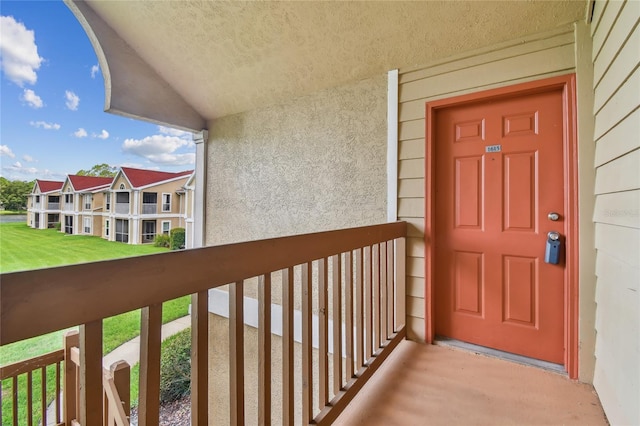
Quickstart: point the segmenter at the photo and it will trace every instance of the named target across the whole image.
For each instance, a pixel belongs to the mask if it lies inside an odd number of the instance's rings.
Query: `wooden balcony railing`
[[[82,425],[103,425],[102,319],[141,307],[140,354],[140,374],[138,420],[140,425],[158,425],[162,303],[191,293],[192,349],[191,421],[193,425],[208,425],[209,405],[209,315],[208,304],[209,290],[228,285],[228,330],[229,340],[228,371],[229,417],[231,424],[244,424],[247,415],[246,393],[257,393],[257,413],[250,413],[261,424],[271,424],[272,418],[281,419],[282,424],[331,424],[388,355],[405,336],[405,248],[406,222],[387,224],[279,238],[117,260],[0,275],[0,346],[75,325],[80,325],[78,423]],[[257,278],[258,308],[258,373],[256,389],[245,389],[245,331],[244,298],[245,282]],[[282,361],[280,367],[272,367],[272,304],[282,305]],[[281,389],[282,401],[271,401],[272,379],[280,375]],[[298,340],[294,334],[294,318],[300,318],[301,335]],[[295,369],[294,355],[301,357],[301,370]]]
[[[77,331],[71,331],[66,333],[63,339],[63,348],[40,356],[10,364],[0,368],[0,384],[10,380],[11,398],[8,405],[11,410],[11,425],[21,425],[19,412],[23,412],[27,425],[78,425],[81,389],[80,373],[81,359],[79,348],[79,335]],[[130,367],[124,360],[113,364],[109,370],[103,369],[103,406],[104,420],[102,424],[106,426],[128,426],[130,410]],[[19,386],[25,387],[26,401],[19,402]],[[53,374],[54,382],[50,385],[47,380],[48,375]],[[49,395],[53,395],[53,403],[48,407]],[[34,396],[34,385],[38,386],[35,399]],[[21,383],[18,378],[24,376],[25,381]],[[39,380],[33,381],[37,374]],[[47,418],[51,414],[53,418]]]

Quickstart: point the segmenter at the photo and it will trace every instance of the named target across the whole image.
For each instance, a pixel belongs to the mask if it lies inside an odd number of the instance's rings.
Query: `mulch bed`
[[[188,396],[181,399],[168,403],[163,404],[160,406],[159,421],[159,425],[174,426],[190,426],[190,397]],[[131,417],[130,422],[132,426],[136,426],[138,423],[138,418],[137,407],[131,409]]]

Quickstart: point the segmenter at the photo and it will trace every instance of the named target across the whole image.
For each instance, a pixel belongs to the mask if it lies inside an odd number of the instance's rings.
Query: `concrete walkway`
[[[132,367],[139,362],[140,354],[140,337],[138,336],[133,339],[124,343],[103,357],[103,367],[107,369],[114,363],[121,360],[126,361]],[[191,326],[191,320],[190,316],[185,316],[172,321],[163,325],[161,331],[161,337],[163,341],[169,337]],[[55,420],[55,402],[48,406],[47,411],[47,426],[53,426],[57,424]],[[62,412],[62,406],[59,411]]]
[[[140,352],[140,337],[138,336],[133,339],[121,345],[108,354],[103,357],[103,366],[108,369],[113,363],[122,360],[126,361],[131,367],[139,362]],[[189,315],[172,321],[163,325],[161,333],[162,339],[163,341],[169,337],[191,326],[191,319]]]

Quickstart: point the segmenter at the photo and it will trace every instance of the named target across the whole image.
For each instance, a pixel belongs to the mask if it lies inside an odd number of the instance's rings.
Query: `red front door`
[[[435,334],[555,363],[564,363],[564,261],[557,265],[545,263],[545,247],[548,231],[556,231],[565,236],[565,183],[564,162],[563,93],[560,88],[545,92],[481,101],[440,109],[435,112],[435,247],[434,279]],[[558,213],[558,221],[548,219],[549,213]]]

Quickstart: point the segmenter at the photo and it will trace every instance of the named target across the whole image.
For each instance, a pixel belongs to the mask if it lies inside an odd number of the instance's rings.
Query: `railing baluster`
[[[333,383],[334,395],[338,394],[342,387],[342,352],[341,348],[342,330],[341,314],[342,312],[341,259],[341,255],[334,255],[332,258],[332,277],[333,307],[332,311],[333,319]]]
[[[258,293],[259,307],[258,342],[259,358],[258,419],[258,425],[271,425],[271,274],[259,276]]]
[[[26,405],[27,417],[27,421],[29,425],[33,425],[33,401],[32,378],[32,373],[30,370],[27,374],[27,400]]]
[[[208,291],[207,290],[191,295],[191,403],[191,420],[193,425],[208,424]]]
[[[372,248],[372,282],[373,290],[372,294],[373,304],[373,353],[377,351],[380,346],[380,266],[379,245],[375,244]]]
[[[394,245],[393,241],[387,241],[386,245],[387,259],[387,329],[386,333],[387,337],[391,336],[394,331],[394,327],[393,323],[394,317],[394,280]]]
[[[363,320],[363,297],[362,262],[362,249],[357,249],[355,252],[355,277],[356,281],[355,286],[355,312],[356,318],[355,322],[356,332],[356,372],[363,366],[364,350],[364,336],[363,329],[364,325]]]
[[[372,274],[372,265],[373,267],[372,257],[373,251],[371,246],[369,246],[364,248],[364,260],[365,290],[364,294],[365,306],[365,357],[364,362],[366,363],[370,358],[372,353],[373,329],[373,297]]]
[[[303,424],[309,424],[313,416],[313,395],[312,340],[312,294],[310,280],[310,272],[311,266],[308,262],[301,265],[302,299],[302,395],[302,420]]]
[[[230,417],[232,425],[244,425],[244,418],[244,324],[243,301],[244,303],[243,281],[239,281],[229,285],[229,353],[230,395]]]
[[[395,317],[395,326],[394,331],[397,331],[406,324],[406,238],[399,238],[395,240],[395,298],[396,302]]]
[[[13,425],[16,426],[18,425],[18,385],[17,376],[14,376],[12,380],[12,409]]]
[[[78,408],[77,403],[77,391],[78,385],[77,368],[76,364],[72,361],[71,348],[79,346],[79,333],[76,331],[70,331],[65,334],[64,341],[64,383],[64,396],[63,401],[64,405],[63,414],[63,422],[67,425],[71,425],[71,423],[75,418],[77,421],[77,412]]]
[[[282,292],[283,326],[282,346],[283,354],[283,390],[282,394],[283,400],[283,410],[282,417],[284,426],[290,426],[294,424],[294,409],[295,405],[294,400],[294,320],[293,316],[294,308],[294,300],[293,269],[292,267],[282,270]]]
[[[318,303],[319,317],[319,349],[318,353],[319,375],[319,392],[318,405],[321,410],[328,403],[329,397],[328,350],[328,291],[327,280],[328,264],[326,258],[318,259],[318,277],[319,299]]]
[[[55,420],[56,424],[62,422],[60,409],[61,401],[61,363],[57,361],[56,365],[55,370],[56,383],[55,381]]]
[[[346,367],[346,381],[350,380],[353,376],[354,372],[353,359],[353,349],[354,345],[353,336],[353,267],[352,254],[350,251],[345,253],[344,267],[345,271],[345,347],[346,357],[345,361]]]
[[[46,395],[47,391],[47,380],[46,367],[42,367],[41,370],[41,410],[42,424],[45,425],[47,424],[47,404],[46,406],[47,399]]]
[[[157,304],[142,308],[141,313],[140,348],[139,389],[139,402],[138,419],[140,426],[157,425],[159,421],[160,375],[161,332],[162,320],[162,304]]]
[[[80,326],[80,413],[79,420],[81,425],[99,425],[102,421],[103,388],[102,383],[103,370],[102,363],[102,320],[97,320]]]
[[[113,379],[121,401],[122,407],[126,416],[129,417],[130,415],[130,367],[128,363],[124,361],[118,361],[110,366],[110,372]]]
[[[386,243],[382,243],[379,245],[380,249],[380,322],[380,334],[381,344],[385,342],[388,338],[387,329],[387,280],[387,266],[386,247]]]

